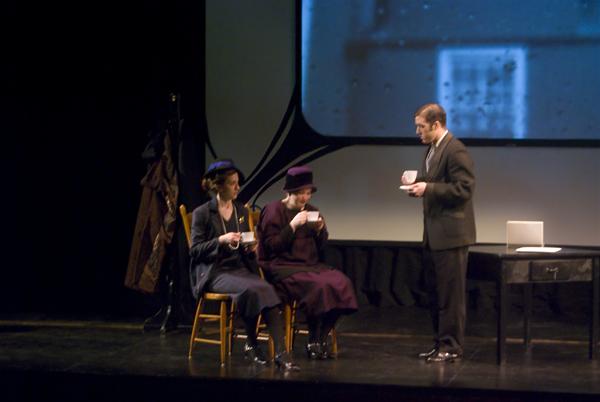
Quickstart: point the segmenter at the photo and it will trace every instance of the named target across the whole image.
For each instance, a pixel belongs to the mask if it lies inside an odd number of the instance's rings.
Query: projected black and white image
[[[448,114],[448,126],[462,138],[577,140],[600,140],[600,115],[595,104],[600,97],[600,0],[535,0],[427,1],[405,0],[334,0],[324,1],[304,0],[302,4],[301,27],[301,91],[303,116],[314,130],[326,136],[391,138],[413,136],[412,114],[416,105],[431,101],[442,103]]]

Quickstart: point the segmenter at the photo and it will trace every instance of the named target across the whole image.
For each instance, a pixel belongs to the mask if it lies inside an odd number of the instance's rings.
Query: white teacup
[[[414,183],[417,177],[418,173],[418,171],[416,170],[405,170],[402,176],[404,179],[405,184],[410,184]]]
[[[319,211],[308,211],[307,214],[307,222],[312,223],[314,223],[318,221],[319,217]]]
[[[251,243],[255,241],[255,239],[254,232],[250,231],[248,232],[242,232],[241,235],[241,243],[247,244],[245,243]]]

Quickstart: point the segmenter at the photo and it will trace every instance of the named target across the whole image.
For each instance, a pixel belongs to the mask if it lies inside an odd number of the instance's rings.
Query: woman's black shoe
[[[336,357],[335,354],[333,354],[327,342],[322,342],[321,345],[321,359],[333,359]]]
[[[439,346],[437,345],[433,345],[431,349],[425,352],[419,353],[418,356],[421,359],[427,359],[434,356],[438,353],[439,349]]]
[[[285,371],[299,371],[300,367],[292,361],[291,356],[286,352],[282,352],[276,355],[274,359],[275,364],[278,369]]]
[[[244,348],[244,358],[258,364],[265,365],[267,361],[261,349],[257,345],[253,346],[245,343]]]
[[[314,343],[308,343],[306,346],[306,350],[308,359],[313,360],[321,359],[322,357],[322,353],[321,344],[316,342]]]

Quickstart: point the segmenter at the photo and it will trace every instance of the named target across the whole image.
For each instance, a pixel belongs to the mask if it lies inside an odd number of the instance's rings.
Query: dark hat
[[[289,193],[301,190],[307,188],[311,188],[313,193],[317,191],[317,189],[313,182],[313,174],[311,168],[307,166],[299,166],[291,168],[287,170],[285,185],[283,189],[284,191]]]
[[[245,177],[241,171],[235,166],[234,162],[230,159],[220,159],[210,164],[205,174],[204,173],[204,178],[214,178],[217,174],[226,172],[232,170],[236,171],[238,174],[240,183],[244,182]]]

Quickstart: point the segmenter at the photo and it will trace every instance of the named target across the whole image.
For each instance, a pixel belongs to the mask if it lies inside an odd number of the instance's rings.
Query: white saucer
[[[399,189],[404,190],[406,191],[410,189],[411,185],[401,185],[399,188]]]

